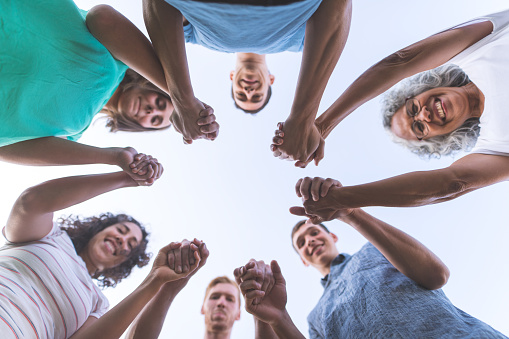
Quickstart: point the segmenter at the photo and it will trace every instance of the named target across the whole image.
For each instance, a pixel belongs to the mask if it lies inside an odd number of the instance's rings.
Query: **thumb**
[[[318,147],[314,154],[314,158],[315,164],[317,167],[319,163],[324,157],[325,141],[322,139],[321,139]]]
[[[295,206],[294,207],[290,207],[289,212],[290,210],[290,213],[295,215],[302,216],[307,216],[307,215],[304,208],[303,207]]]
[[[271,263],[271,268],[275,281],[276,284],[285,284],[285,280],[282,274],[281,269],[277,261],[276,260],[272,260]]]
[[[186,139],[184,136],[183,139],[184,144],[188,144],[186,145],[192,144],[193,140],[191,139]]]

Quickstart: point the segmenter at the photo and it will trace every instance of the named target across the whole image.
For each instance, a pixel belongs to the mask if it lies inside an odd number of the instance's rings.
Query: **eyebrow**
[[[126,224],[122,223],[122,224],[125,228],[125,230],[126,234],[131,233],[133,232],[131,230]],[[138,246],[139,243],[137,238],[133,235],[134,247]]]

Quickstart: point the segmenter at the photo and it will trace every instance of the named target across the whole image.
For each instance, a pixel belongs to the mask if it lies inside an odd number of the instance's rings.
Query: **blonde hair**
[[[104,107],[100,112],[105,114],[107,120],[106,125],[110,130],[110,132],[125,131],[135,132],[156,131],[169,128],[172,125],[161,128],[149,128],[141,126],[136,120],[129,116],[123,114],[117,110],[112,108],[108,108]],[[162,94],[166,98],[171,101],[171,99],[168,94],[160,89],[138,73],[131,69],[126,70],[124,78],[117,88],[123,92],[134,87],[138,87]]]

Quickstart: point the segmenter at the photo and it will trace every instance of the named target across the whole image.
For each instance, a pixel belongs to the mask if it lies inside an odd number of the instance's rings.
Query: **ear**
[[[230,79],[232,82],[235,74],[235,71],[232,70],[230,73]]]
[[[238,313],[235,319],[235,321],[236,321],[240,320],[241,316],[241,310],[239,305]]]
[[[274,85],[273,84],[275,80],[275,76],[271,74],[269,74],[270,85]]]
[[[301,260],[304,265],[304,266],[308,267],[310,265],[306,260],[301,257]]]
[[[334,241],[335,244],[338,240],[338,237],[333,233],[331,232],[330,234],[332,238]]]
[[[204,305],[202,305],[201,310],[200,314],[201,313],[203,316],[205,314]]]

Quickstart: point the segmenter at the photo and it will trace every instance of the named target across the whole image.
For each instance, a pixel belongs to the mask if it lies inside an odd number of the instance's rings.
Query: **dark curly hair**
[[[92,278],[97,279],[100,287],[114,287],[124,278],[129,276],[134,266],[142,267],[148,264],[151,254],[146,252],[148,232],[145,229],[139,222],[130,216],[123,214],[115,215],[111,213],[105,213],[95,217],[82,218],[75,216],[62,217],[58,220],[61,229],[69,235],[78,254],[82,252],[89,242],[95,235],[111,225],[124,222],[130,222],[135,224],[140,227],[142,234],[142,240],[138,246],[132,250],[127,260],[116,267],[106,269],[100,272],[95,273]]]

